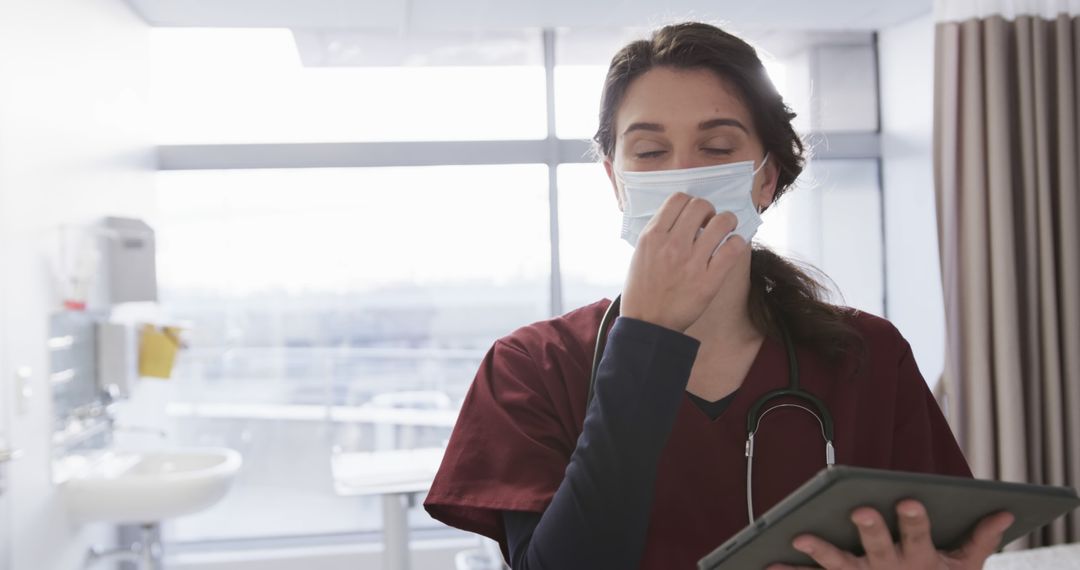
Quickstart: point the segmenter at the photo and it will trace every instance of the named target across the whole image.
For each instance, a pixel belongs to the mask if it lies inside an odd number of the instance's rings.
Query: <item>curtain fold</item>
[[[938,22],[935,39],[935,93],[934,168],[947,333],[946,362],[943,385],[949,419],[977,477],[1080,487],[1080,195],[1080,104],[1080,17],[1066,2],[1062,10],[1047,8],[1052,2],[1032,3],[1041,9],[1033,14],[984,14]],[[1080,541],[1080,513],[1075,513],[1028,537],[1024,544],[1038,546]]]

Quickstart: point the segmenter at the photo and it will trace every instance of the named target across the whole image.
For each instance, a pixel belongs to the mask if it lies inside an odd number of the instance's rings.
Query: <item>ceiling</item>
[[[346,29],[403,33],[448,31],[465,32],[546,28],[649,28],[671,21],[691,19],[725,23],[736,30],[864,31],[878,30],[930,13],[933,0],[650,0],[242,0],[126,0],[150,25],[165,27],[278,27],[298,29]]]

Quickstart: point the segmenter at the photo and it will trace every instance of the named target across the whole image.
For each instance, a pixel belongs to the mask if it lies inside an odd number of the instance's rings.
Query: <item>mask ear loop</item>
[[[752,176],[754,176],[763,169],[768,160],[770,153],[766,152],[764,156],[760,165],[753,171]],[[763,213],[767,207],[766,205],[759,205],[755,204],[757,211],[759,215]]]
[[[761,163],[758,167],[753,170],[752,175],[756,175],[756,174],[763,169],[768,160],[770,152],[766,152],[763,158]]]

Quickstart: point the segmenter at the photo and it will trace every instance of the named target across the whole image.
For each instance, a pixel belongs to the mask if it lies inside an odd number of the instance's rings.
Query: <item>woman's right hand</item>
[[[677,192],[667,198],[639,236],[622,296],[621,314],[684,333],[703,313],[722,286],[725,277],[749,246],[741,236],[734,235],[721,246],[721,241],[737,227],[737,217],[730,212],[717,213],[709,201]]]

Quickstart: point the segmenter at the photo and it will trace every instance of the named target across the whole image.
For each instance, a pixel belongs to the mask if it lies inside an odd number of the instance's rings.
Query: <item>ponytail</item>
[[[847,321],[856,310],[835,305],[826,301],[827,288],[812,273],[822,274],[811,267],[801,267],[765,247],[755,245],[751,256],[749,308],[751,320],[757,329],[769,336],[780,338],[780,320],[786,326],[795,342],[809,347],[834,366],[847,354],[856,353],[861,364],[865,347],[861,334]]]

